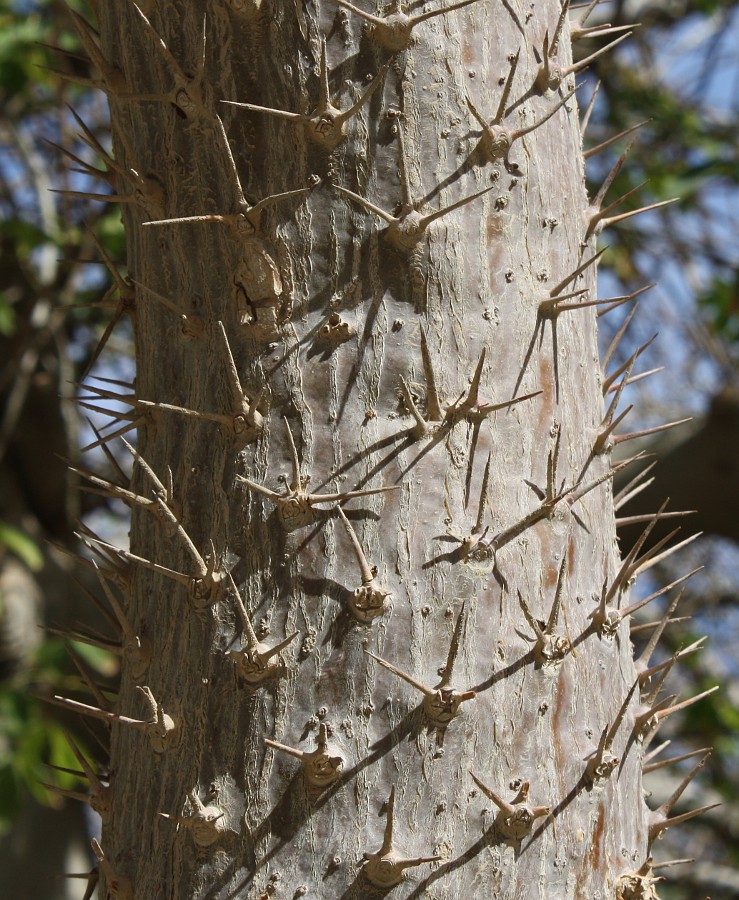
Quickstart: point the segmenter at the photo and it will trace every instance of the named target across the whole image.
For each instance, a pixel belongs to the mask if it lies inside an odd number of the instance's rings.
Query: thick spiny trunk
[[[102,835],[107,867],[139,897],[362,897],[400,874],[391,857],[379,859],[393,787],[393,848],[398,857],[438,857],[408,870],[393,897],[614,898],[619,874],[639,868],[647,856],[648,814],[641,796],[641,746],[630,739],[637,697],[612,745],[622,766],[591,788],[585,769],[604,728],[612,724],[635,677],[627,620],[610,641],[592,625],[602,588],[619,569],[609,480],[578,499],[541,500],[556,455],[555,493],[609,473],[609,453],[592,453],[603,408],[593,308],[540,317],[542,301],[596,251],[587,229],[582,153],[575,98],[495,160],[466,99],[490,122],[518,52],[504,124],[512,130],[536,123],[575,86],[570,75],[555,92],[541,93],[537,55],[556,28],[559,6],[478,2],[417,24],[404,50],[336,2],[144,3],[152,27],[130,2],[100,3],[102,52],[119,74],[108,73],[118,158],[142,175],[143,193],[124,209],[136,306],[137,399],[231,417],[221,424],[146,405],[137,406],[139,452],[164,482],[171,468],[175,496],[166,500],[214,576],[203,573],[168,514],[135,509],[130,551],[199,581],[188,586],[129,560],[128,620],[152,650],[148,661],[131,651],[125,659],[118,711],[145,721],[149,710],[136,685],[146,685],[177,727],[167,737],[113,725],[113,805]],[[371,76],[384,79],[339,136],[331,121],[305,122],[220,103],[223,99],[307,115],[320,105],[323,38],[332,104],[345,111],[369,89]],[[277,505],[252,484],[283,494],[290,487],[316,494],[395,487],[341,503],[349,528],[335,503]],[[432,222],[417,242],[404,232],[403,175],[413,204],[425,215],[488,188],[490,192]],[[470,774],[508,803],[529,783],[528,808],[545,807],[529,829],[498,810]],[[546,625],[561,576],[554,659],[547,659],[526,615]],[[219,115],[248,203],[301,187],[312,189],[251,214],[242,206]],[[237,420],[223,331],[247,398],[260,397],[257,418],[248,404]],[[380,662],[378,657],[434,690],[442,683],[473,697],[426,695]],[[558,291],[594,298],[595,265]],[[233,576],[261,647],[250,647],[226,570]],[[459,402],[485,350],[478,404]],[[259,654],[297,632],[263,678]],[[231,220],[144,226],[145,221],[211,214]],[[325,754],[300,761],[267,740],[311,754],[326,737]],[[402,221],[390,224],[339,188],[345,188]],[[554,57],[563,68],[571,61],[567,24]],[[294,438],[305,488],[294,483],[289,436]],[[349,527],[376,573],[363,576]],[[151,496],[151,482],[139,466],[133,480],[139,494]],[[490,413],[484,407],[536,392],[530,399]],[[203,79],[197,84],[203,22],[207,38]],[[208,824],[193,795],[223,815]],[[457,652],[450,679],[442,673],[456,633]],[[402,378],[428,427],[413,419]],[[170,299],[188,319],[162,304],[152,292]],[[473,534],[483,487],[482,531]],[[436,411],[429,371],[433,369],[440,409]]]

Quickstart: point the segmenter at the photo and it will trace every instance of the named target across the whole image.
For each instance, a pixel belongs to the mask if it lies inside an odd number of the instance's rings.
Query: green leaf
[[[39,571],[43,566],[44,562],[42,553],[35,541],[19,529],[4,522],[0,522],[0,544],[16,555],[31,571]]]

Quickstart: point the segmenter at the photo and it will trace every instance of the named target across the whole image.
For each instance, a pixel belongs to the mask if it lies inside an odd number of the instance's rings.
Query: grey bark
[[[148,666],[134,653],[124,658],[118,713],[146,720],[147,706],[137,686],[146,685],[177,727],[162,741],[120,724],[112,724],[112,808],[101,837],[109,875],[136,897],[364,897],[376,892],[362,854],[380,851],[394,787],[394,850],[402,857],[439,857],[406,872],[393,897],[615,898],[619,874],[639,869],[648,855],[648,815],[641,793],[641,746],[631,739],[637,696],[612,749],[623,760],[612,776],[590,790],[584,772],[604,728],[612,724],[635,676],[627,619],[609,641],[590,627],[601,589],[619,568],[608,480],[571,506],[564,500],[488,554],[464,556],[446,529],[469,535],[475,523],[487,459],[491,460],[482,524],[490,541],[537,510],[558,434],[561,443],[556,478],[567,487],[609,473],[609,454],[591,454],[603,410],[594,311],[565,312],[544,326],[519,381],[541,302],[595,250],[585,239],[587,202],[576,103],[571,98],[548,122],[513,144],[510,169],[486,159],[466,95],[491,120],[514,53],[521,51],[505,122],[515,128],[535,123],[572,88],[571,75],[557,92],[542,94],[534,84],[544,36],[554,32],[559,5],[480,2],[419,24],[408,47],[393,55],[374,40],[359,18],[333,3],[147,3],[152,31],[129,1],[98,5],[117,156],[148,180],[146,192],[124,208],[130,276],[135,279],[136,398],[230,416],[227,359],[217,322],[223,323],[245,394],[263,393],[259,439],[243,447],[230,427],[151,407],[138,406],[138,450],[163,481],[172,468],[175,513],[202,557],[234,577],[259,640],[271,647],[296,632],[271,680],[250,688],[229,651],[246,640],[230,584],[225,577],[212,604],[194,602],[185,586],[134,561],[121,562],[129,623],[152,649]],[[313,523],[288,532],[270,501],[238,476],[275,491],[291,468],[288,427],[313,493],[398,487],[342,506],[388,600],[386,612],[364,625],[350,609],[362,576],[350,537],[334,503],[318,505]],[[385,224],[332,185],[344,186],[392,214],[401,197],[398,126],[402,127],[412,199],[432,211],[490,187],[490,193],[436,221],[409,254],[392,247]],[[304,114],[318,101],[323,34],[335,106],[350,107],[391,59],[384,81],[346,128],[346,138],[328,151],[300,123],[220,103],[227,99]],[[484,349],[481,393],[492,404],[537,391],[540,395],[477,420],[459,413],[419,440],[399,381],[404,377],[424,414],[434,410],[420,348],[425,335],[443,410],[465,391]],[[131,552],[190,577],[200,573],[167,515],[134,508]],[[310,193],[265,209],[257,233],[222,222],[143,226],[147,219],[239,213],[237,192],[216,114],[221,116],[248,202],[322,181]],[[460,692],[475,690],[444,730],[434,728],[420,692],[375,660],[379,657],[435,689],[459,624],[459,649],[450,684]],[[563,560],[563,603],[555,631],[576,644],[560,665],[540,665],[518,592],[536,620],[548,620]],[[331,755],[342,759],[338,776],[323,792],[312,789],[299,760],[265,743],[265,738],[310,753],[327,733]],[[509,802],[528,781],[530,806],[550,808],[519,841],[469,773]],[[197,70],[203,21],[207,38],[202,88],[176,80],[154,29],[188,78]],[[321,337],[334,312],[349,329],[334,343]],[[595,295],[594,266],[568,288]],[[167,297],[189,317],[186,326],[150,292]],[[139,494],[151,495],[151,485],[139,466],[132,482]],[[563,67],[571,60],[566,27],[556,57]],[[223,816],[208,825],[194,795]],[[278,311],[274,334],[262,327],[271,304]]]

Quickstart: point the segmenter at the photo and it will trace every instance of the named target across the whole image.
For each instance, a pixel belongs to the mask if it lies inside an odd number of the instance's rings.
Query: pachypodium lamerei
[[[642,801],[641,780],[649,746],[664,719],[696,701],[661,695],[671,671],[701,640],[653,660],[657,640],[674,622],[674,598],[634,660],[627,631],[640,607],[685,582],[683,578],[632,603],[630,585],[673,551],[664,538],[646,544],[665,508],[650,517],[636,546],[617,559],[612,478],[637,459],[613,462],[612,449],[638,433],[617,433],[623,397],[650,342],[614,358],[626,325],[598,365],[596,318],[633,302],[642,290],[598,300],[595,271],[606,251],[593,246],[602,228],[626,216],[604,199],[628,155],[604,166],[610,173],[592,200],[587,199],[573,75],[625,38],[622,26],[585,26],[592,5],[576,21],[558,0],[525,13],[486,1],[296,3],[129,1],[96,5],[100,31],[74,18],[114,117],[112,153],[80,123],[82,142],[102,159],[107,201],[120,203],[129,236],[128,275],[96,244],[115,286],[105,303],[114,316],[98,350],[125,313],[134,325],[138,366],[135,381],[112,383],[85,376],[78,405],[110,420],[87,446],[105,457],[106,473],[74,463],[92,490],[131,508],[131,549],[120,549],[83,527],[81,562],[99,581],[113,639],[76,627],[67,637],[113,650],[122,665],[120,696],[104,691],[73,649],[72,657],[95,703],[57,697],[57,704],[101,723],[112,738],[112,764],[98,768],[71,744],[105,828],[96,852],[103,891],[127,897],[182,896],[217,890],[244,900],[281,896],[473,897],[630,898],[657,891],[650,845],[665,829],[705,811],[671,814],[702,760],[666,802],[652,811]],[[138,430],[132,475],[117,461],[114,440]],[[497,807],[484,827],[466,771],[474,759],[475,784]],[[604,37],[611,44],[572,61],[569,38]],[[598,802],[598,852],[583,839]],[[147,699],[148,717],[121,715],[136,709],[137,687]],[[454,552],[431,559],[443,528]],[[387,821],[378,820],[371,798],[387,798]],[[619,135],[591,149],[603,155]],[[70,157],[89,176],[84,154]],[[365,210],[388,226],[383,236]]]

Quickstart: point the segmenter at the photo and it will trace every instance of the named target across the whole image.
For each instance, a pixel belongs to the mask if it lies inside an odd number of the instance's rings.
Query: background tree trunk
[[[626,619],[612,641],[597,635],[589,618],[619,565],[608,480],[571,505],[565,498],[520,532],[505,533],[538,508],[557,440],[556,488],[584,485],[609,472],[609,454],[592,454],[604,406],[592,308],[539,321],[540,302],[592,255],[576,100],[512,146],[509,166],[487,160],[466,95],[489,121],[495,113],[515,53],[520,52],[504,123],[515,129],[536,123],[573,87],[570,75],[557,92],[541,93],[535,83],[545,35],[554,35],[559,5],[479,2],[418,24],[407,47],[391,54],[357,16],[332,2],[148,2],[141,12],[124,0],[98,6],[118,158],[147,179],[145,191],[124,207],[130,276],[135,279],[136,399],[232,415],[222,321],[245,394],[259,398],[263,429],[245,448],[232,427],[139,405],[138,451],[163,481],[172,470],[175,513],[203,559],[234,577],[259,640],[270,648],[296,632],[274,677],[251,688],[228,652],[246,641],[228,578],[220,579],[212,603],[200,603],[189,588],[134,561],[122,561],[128,620],[152,650],[146,666],[135,653],[124,658],[119,714],[146,720],[147,706],[137,687],[145,684],[177,726],[161,743],[138,729],[112,726],[112,808],[101,843],[115,878],[128,880],[136,897],[361,897],[380,876],[362,854],[380,851],[394,786],[394,850],[402,857],[439,857],[410,870],[393,897],[614,898],[619,874],[640,869],[648,854],[648,812],[641,795],[641,746],[631,739],[637,696],[612,747],[622,761],[611,777],[589,790],[584,770],[604,728],[612,724],[636,676]],[[396,487],[393,491],[348,501],[343,509],[387,599],[387,609],[366,625],[351,611],[362,577],[350,536],[333,502],[315,507],[313,522],[288,532],[273,504],[238,477],[281,492],[279,476],[292,471],[289,431],[313,493]],[[332,103],[346,110],[388,66],[383,81],[331,150],[309,134],[312,126],[220,103],[227,99],[304,114],[318,105],[324,36]],[[409,253],[394,248],[385,223],[332,185],[342,186],[394,215],[401,197],[399,128],[412,200],[431,212],[489,187],[489,193],[434,222]],[[483,417],[460,406],[419,440],[400,386],[404,377],[428,419],[434,407],[421,352],[424,334],[444,412],[466,391],[484,349],[481,394],[494,405],[537,390],[539,395]],[[202,574],[167,516],[136,508],[132,521],[131,552],[190,577]],[[444,730],[437,730],[419,691],[375,660],[378,656],[434,689],[438,685],[456,630],[460,644],[450,684],[460,692],[475,691]],[[538,620],[548,619],[563,562],[562,610],[555,631],[576,644],[559,665],[540,665],[518,593]],[[244,220],[143,227],[146,220],[239,213],[239,195],[217,114],[221,117],[248,202],[321,183]],[[529,782],[529,805],[550,808],[519,841],[469,773],[508,802]],[[313,789],[298,760],[264,743],[266,738],[310,753],[325,732],[337,777],[322,791]],[[446,529],[468,536],[475,522],[488,459],[483,527],[496,552],[465,555]],[[593,265],[562,291],[595,290]],[[321,331],[334,313],[348,330],[327,341]],[[555,57],[563,68],[571,61],[567,26]],[[223,817],[204,825],[193,794]],[[137,466],[132,487],[149,496],[152,484]],[[155,298],[153,290],[182,308],[187,324]],[[207,37],[204,76],[198,85],[203,23]]]

